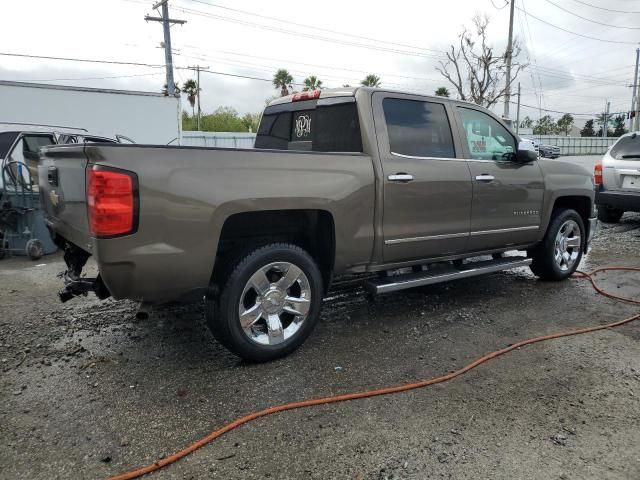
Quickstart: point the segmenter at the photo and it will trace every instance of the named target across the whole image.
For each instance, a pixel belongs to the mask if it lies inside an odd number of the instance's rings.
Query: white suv
[[[596,204],[598,208],[598,218],[604,222],[614,223],[619,221],[624,212],[629,211],[640,212],[640,131],[622,135],[618,140],[605,154],[601,162],[596,164],[594,172],[594,181],[596,188]]]

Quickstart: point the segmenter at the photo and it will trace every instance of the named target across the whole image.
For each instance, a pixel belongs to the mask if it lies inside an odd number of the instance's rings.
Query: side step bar
[[[420,272],[375,279],[365,282],[365,289],[372,294],[377,294],[386,293],[411,288],[439,283],[491,273],[531,265],[532,259],[524,257],[505,257],[497,259],[472,262],[461,266],[457,268],[452,265],[445,268],[435,268],[431,271],[427,270]]]

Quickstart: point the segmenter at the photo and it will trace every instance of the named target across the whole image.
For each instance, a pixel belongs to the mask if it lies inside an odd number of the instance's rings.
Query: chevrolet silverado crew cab
[[[617,223],[626,211],[640,212],[640,132],[634,132],[623,135],[610,148],[605,154],[601,162],[595,164],[594,177],[596,185],[596,203],[598,207],[598,218],[604,222]]]
[[[528,265],[543,280],[564,280],[575,271],[595,229],[594,186],[591,174],[577,165],[537,158],[530,142],[523,142],[488,110],[461,101],[368,88],[346,88],[298,93],[275,100],[265,108],[253,149],[93,144],[50,147],[43,150],[39,167],[40,189],[49,226],[68,263],[62,300],[93,290],[99,298],[133,299],[149,304],[195,299],[205,302],[206,319],[216,339],[240,357],[262,362],[290,353],[306,339],[318,321],[322,300],[333,277],[361,275],[366,291],[376,294]],[[81,270],[90,255],[96,260],[100,275],[95,280],[81,276]],[[503,256],[503,252],[519,250],[527,255]]]

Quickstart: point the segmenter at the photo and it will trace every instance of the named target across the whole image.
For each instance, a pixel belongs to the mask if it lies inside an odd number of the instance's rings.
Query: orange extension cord
[[[213,431],[206,436],[185,448],[152,464],[114,476],[109,480],[125,480],[137,478],[172,464],[219,437],[232,430],[255,419],[284,411],[390,394],[408,391],[445,382],[464,374],[482,364],[514,350],[529,345],[558,338],[582,334],[618,327],[631,322],[640,318],[640,313],[622,320],[601,325],[540,336],[520,341],[502,349],[494,351],[485,355],[457,370],[441,376],[412,383],[353,393],[287,403],[274,406],[241,417]],[[609,298],[633,304],[640,305],[640,300],[622,297],[603,291],[595,282],[593,275],[599,272],[610,271],[629,271],[640,272],[640,268],[624,267],[602,267],[589,272],[576,272],[578,278],[587,278],[597,292]]]

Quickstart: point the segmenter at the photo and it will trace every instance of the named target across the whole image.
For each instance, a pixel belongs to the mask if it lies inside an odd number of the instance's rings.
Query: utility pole
[[[200,83],[200,70],[209,70],[209,67],[203,67],[199,65],[195,66],[191,66],[187,67],[188,69],[196,72],[197,94],[196,93],[197,103],[197,130],[200,131],[201,114],[200,97],[200,90],[201,92]]]
[[[630,131],[637,131],[638,119],[638,115],[637,111],[638,107],[638,103],[636,98],[638,87],[638,68],[640,60],[640,48],[636,48],[636,59],[635,70],[632,88],[633,88],[631,107],[631,111],[635,115],[631,117],[630,126]]]
[[[604,116],[603,127],[603,138],[607,138],[608,123],[608,119],[610,106],[610,102],[608,100],[606,103]]]
[[[201,114],[200,97],[200,67],[201,66],[197,65],[197,130],[199,131],[201,130],[200,125]]]
[[[509,116],[510,118],[509,106],[511,94],[510,84],[511,82],[511,68],[513,48],[513,43],[512,39],[513,35],[514,8],[515,4],[515,0],[510,0],[510,14],[509,31],[507,48],[506,53],[506,81],[504,105],[504,110],[503,117],[507,123],[510,123]]]
[[[172,24],[178,24],[182,25],[186,23],[186,20],[169,19],[168,0],[161,0],[152,7],[155,11],[158,7],[162,7],[162,17],[152,17],[147,15],[143,18],[147,21],[153,21],[163,23],[165,59],[166,70],[167,92],[169,96],[175,96],[175,84],[173,76],[173,67],[170,30]]]
[[[519,134],[520,116],[520,109],[521,93],[521,89],[520,82],[518,82],[518,90],[517,94],[518,100],[517,104],[516,125],[516,134]]]

